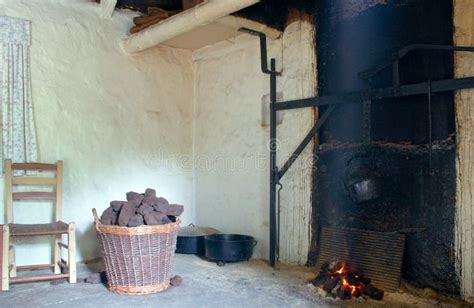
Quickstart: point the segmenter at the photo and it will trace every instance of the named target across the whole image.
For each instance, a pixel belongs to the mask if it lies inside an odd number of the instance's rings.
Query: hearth
[[[401,258],[385,260],[389,269],[385,272],[377,270],[385,279],[398,275],[416,285],[451,293],[459,293],[459,283],[456,273],[454,247],[455,213],[455,135],[454,100],[451,92],[437,95],[418,95],[385,99],[379,105],[375,100],[359,104],[343,104],[334,109],[320,131],[319,145],[315,150],[313,205],[313,239],[309,263],[320,267],[331,259],[348,263],[356,261],[357,244],[352,243],[335,252],[334,243],[344,243],[348,229],[378,234],[396,234],[404,239]],[[452,2],[448,0],[438,1],[435,7],[428,1],[387,1],[379,5],[356,5],[351,1],[322,0],[318,3],[317,28],[318,79],[319,95],[332,95],[376,87],[389,87],[396,83],[405,84],[453,78],[453,61],[451,52],[432,50],[417,50],[397,62],[398,76],[391,74],[391,67],[366,80],[367,74],[359,74],[393,58],[393,53],[404,46],[415,43],[452,45],[453,30],[452,19]],[[374,285],[386,291],[394,291],[399,285]],[[320,107],[319,115],[333,107]],[[378,278],[361,271],[374,281]],[[328,232],[333,236],[329,241]]]
[[[406,236],[401,276],[416,285],[456,294],[460,289],[458,269],[460,251],[454,249],[456,176],[455,163],[456,151],[454,102],[453,91],[474,88],[474,77],[453,78],[453,52],[474,52],[474,47],[453,46],[452,0],[440,0],[434,5],[429,1],[407,0],[367,1],[319,0],[315,7],[318,96],[285,101],[277,101],[277,80],[283,73],[278,71],[275,57],[267,61],[266,34],[245,28],[239,30],[260,38],[262,72],[270,76],[270,137],[268,145],[270,154],[269,201],[269,258],[271,266],[275,266],[278,256],[278,236],[279,192],[282,188],[281,180],[311,142],[317,137],[314,150],[313,177],[312,241],[307,264],[314,265],[323,255],[322,235],[325,228],[354,229],[361,231],[398,234]],[[277,112],[311,107],[317,107],[318,120],[283,164],[278,164]],[[352,263],[351,254],[356,248],[348,246],[349,257],[339,261]]]

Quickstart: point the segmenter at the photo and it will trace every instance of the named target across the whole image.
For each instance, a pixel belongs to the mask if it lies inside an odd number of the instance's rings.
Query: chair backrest
[[[18,201],[35,200],[39,201],[48,200],[53,202],[54,210],[54,221],[60,221],[62,218],[62,202],[63,162],[58,160],[56,164],[34,163],[14,163],[8,158],[5,162],[5,191],[6,223],[14,223],[13,206],[14,201]],[[17,192],[13,187],[43,186],[53,187],[53,192],[35,191],[21,191]],[[21,171],[46,171],[54,173],[54,177],[48,177],[40,172],[37,176],[33,176]],[[15,174],[19,172],[25,175],[18,176]]]

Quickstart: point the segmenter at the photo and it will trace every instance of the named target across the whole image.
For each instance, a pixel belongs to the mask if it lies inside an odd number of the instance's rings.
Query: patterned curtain
[[[38,156],[36,136],[31,95],[31,84],[29,58],[29,47],[31,43],[30,31],[31,27],[30,21],[4,16],[0,16],[0,87],[1,117],[3,133],[2,136],[2,160],[9,158],[14,162],[30,162],[37,161]],[[3,171],[3,162],[0,165]]]

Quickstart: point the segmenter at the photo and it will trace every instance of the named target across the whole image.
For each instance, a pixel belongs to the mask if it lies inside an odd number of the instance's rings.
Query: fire
[[[357,297],[358,293],[358,288],[360,289],[363,287],[361,286],[357,286],[349,284],[345,278],[342,279],[342,284],[345,289],[349,289],[351,296],[351,298],[353,298]]]
[[[346,269],[346,267],[344,263],[342,263],[339,268],[334,272],[334,276],[337,277],[341,278],[341,286],[342,290],[346,292],[348,294],[350,294],[350,298],[355,298],[361,295],[364,287],[365,287],[363,283],[359,281],[359,276],[355,273],[353,277],[358,281],[357,284],[351,284],[348,280],[348,279],[353,273]]]
[[[313,285],[319,287],[325,295],[344,300],[357,298],[364,295],[381,301],[385,293],[371,284],[370,278],[366,277],[363,272],[358,272],[356,266],[350,263],[338,262],[333,262],[331,263],[327,262],[322,265],[319,274],[312,282]]]

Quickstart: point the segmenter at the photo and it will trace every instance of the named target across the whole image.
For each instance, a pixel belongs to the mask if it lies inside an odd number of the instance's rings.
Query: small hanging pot
[[[358,204],[377,200],[381,195],[382,185],[381,178],[367,160],[367,157],[355,156],[349,160],[347,164],[343,184],[344,182],[344,187],[352,201]],[[358,165],[354,166],[355,158],[363,158]]]
[[[178,232],[176,248],[176,253],[189,254],[194,254],[198,255],[203,256],[205,255],[205,251],[204,236],[210,235],[218,233],[218,230],[208,227],[201,227],[191,224],[185,227],[181,227]]]

